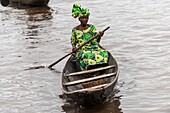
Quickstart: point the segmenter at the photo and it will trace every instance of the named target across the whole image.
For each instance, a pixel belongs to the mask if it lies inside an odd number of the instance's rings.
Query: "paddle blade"
[[[48,66],[44,66],[42,65],[40,66],[36,66],[30,67],[24,70],[31,70],[35,69],[46,68]]]

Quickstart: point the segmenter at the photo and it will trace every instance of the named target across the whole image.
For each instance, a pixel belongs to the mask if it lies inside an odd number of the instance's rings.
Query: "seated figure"
[[[86,70],[98,67],[107,65],[108,61],[108,59],[109,55],[107,51],[101,48],[99,44],[101,36],[102,37],[104,33],[105,32],[98,32],[96,29],[95,25],[91,24],[88,24],[89,17],[90,13],[88,9],[84,8],[83,7],[82,9],[80,4],[74,4],[73,6],[72,13],[72,17],[77,18],[80,22],[80,24],[72,29],[72,34],[71,39],[72,49],[73,51],[88,40],[93,37],[97,35],[98,35],[98,38],[93,40],[85,45],[77,51],[76,52],[76,60],[78,60],[81,68],[82,70]]]

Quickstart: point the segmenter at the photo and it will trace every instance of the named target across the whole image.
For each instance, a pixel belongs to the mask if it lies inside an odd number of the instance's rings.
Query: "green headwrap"
[[[78,17],[79,18],[83,16],[89,16],[90,14],[89,10],[86,8],[81,8],[81,5],[79,4],[74,4],[72,10],[72,16],[73,18],[77,18]]]

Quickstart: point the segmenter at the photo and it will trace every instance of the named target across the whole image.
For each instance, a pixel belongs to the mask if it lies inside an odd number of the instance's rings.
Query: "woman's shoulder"
[[[94,24],[90,24],[91,27],[95,27],[95,25]]]
[[[72,28],[72,30],[73,30],[77,29],[77,25],[76,27]]]
[[[72,32],[75,32],[80,30],[81,32],[82,30],[82,29],[80,25],[77,26],[72,29]],[[88,28],[85,30],[90,29],[96,29],[96,26],[93,24],[88,24]]]
[[[90,26],[92,29],[96,29],[96,26],[94,24],[90,24]]]
[[[72,29],[77,30],[83,31],[84,29],[84,27],[83,29],[81,25],[79,25],[77,26]],[[89,27],[85,28],[87,29],[92,26],[89,24],[86,25]]]

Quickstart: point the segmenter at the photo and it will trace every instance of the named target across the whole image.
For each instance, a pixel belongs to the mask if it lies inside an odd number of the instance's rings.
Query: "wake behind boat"
[[[117,82],[119,74],[119,68],[117,62],[109,52],[109,62],[107,66],[104,66],[92,69],[85,71],[81,71],[80,67],[78,62],[74,62],[73,57],[73,56],[70,57],[67,62],[63,70],[62,77],[62,90],[65,96],[66,96],[66,100],[70,100],[70,99],[74,102],[76,102],[81,105],[96,105],[104,103],[109,97],[109,96],[113,95],[114,91],[113,91]]]

